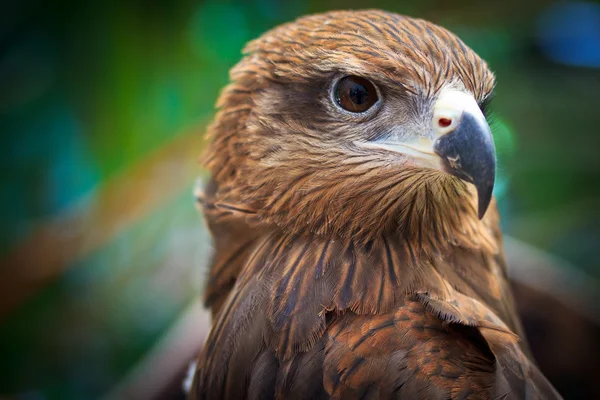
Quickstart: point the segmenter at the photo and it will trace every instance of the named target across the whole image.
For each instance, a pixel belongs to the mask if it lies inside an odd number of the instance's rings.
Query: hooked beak
[[[495,178],[496,161],[494,144],[490,128],[483,114],[474,98],[469,94],[456,90],[446,89],[439,96],[434,106],[433,119],[433,127],[434,137],[433,141],[421,138],[414,142],[401,142],[396,140],[386,139],[380,142],[360,144],[365,147],[382,149],[406,155],[418,161],[420,165],[444,171],[474,185],[478,195],[478,218],[483,217],[491,201]]]
[[[438,131],[439,135],[433,146],[434,152],[440,157],[443,170],[463,180],[471,183],[475,186],[478,196],[478,217],[482,219],[491,201],[495,178],[496,160],[494,143],[490,128],[483,114],[473,97],[465,93],[457,91],[445,91],[439,96],[434,109],[434,130]]]

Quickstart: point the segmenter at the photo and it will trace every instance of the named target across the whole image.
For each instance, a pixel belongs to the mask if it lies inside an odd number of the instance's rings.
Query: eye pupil
[[[347,111],[358,113],[365,112],[375,104],[378,98],[375,86],[367,79],[356,76],[347,76],[341,79],[340,79],[335,88],[335,98],[338,105]]]
[[[355,84],[350,90],[350,98],[354,104],[360,105],[364,103],[368,100],[369,93],[367,89],[363,86],[359,84]]]

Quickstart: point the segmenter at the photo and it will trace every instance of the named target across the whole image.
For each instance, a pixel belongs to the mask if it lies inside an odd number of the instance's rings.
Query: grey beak
[[[443,166],[445,171],[463,180],[475,185],[478,195],[478,217],[482,219],[491,201],[495,178],[496,160],[493,138],[488,123],[482,118],[478,118],[470,113],[464,112],[458,125],[454,130],[440,137],[434,144],[434,152],[441,157]]]

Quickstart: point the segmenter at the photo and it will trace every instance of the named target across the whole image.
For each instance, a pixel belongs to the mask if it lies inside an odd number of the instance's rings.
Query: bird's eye
[[[334,93],[337,104],[345,110],[354,113],[361,113],[366,111],[376,103],[378,98],[378,93],[373,83],[366,79],[356,76],[346,76],[338,81]]]

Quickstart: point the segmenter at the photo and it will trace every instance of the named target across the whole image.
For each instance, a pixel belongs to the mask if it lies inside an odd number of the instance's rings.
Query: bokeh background
[[[203,129],[213,114],[215,100],[245,42],[276,25],[304,14],[334,9],[364,8],[365,2],[351,0],[153,1],[56,1],[23,0],[0,2],[0,167],[2,183],[0,219],[0,395],[25,399],[85,399],[126,397],[122,388],[134,382],[152,385],[158,363],[167,371],[176,362],[167,354],[198,347],[209,323],[196,303],[203,289],[204,269],[210,253],[210,240],[192,199],[193,180],[204,175],[196,162],[203,147]],[[576,281],[594,297],[600,275],[600,11],[599,3],[508,0],[499,2],[427,0],[371,1],[370,6],[428,19],[451,29],[488,61],[498,78],[494,108],[494,133],[500,160],[500,173],[497,188],[505,232],[520,243],[527,243],[562,265],[565,279]],[[533,283],[546,277],[530,272]],[[594,319],[593,306],[585,314]]]

